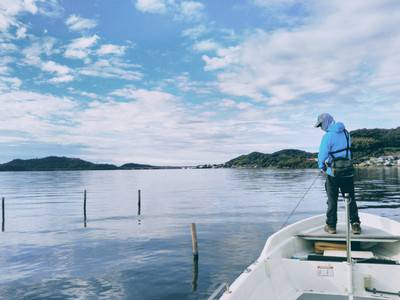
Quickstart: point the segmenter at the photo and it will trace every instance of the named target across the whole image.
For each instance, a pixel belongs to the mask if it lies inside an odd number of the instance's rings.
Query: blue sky
[[[269,152],[291,147],[316,152],[322,133],[311,127],[320,112],[330,112],[350,129],[363,128],[391,128],[399,126],[400,52],[400,3],[396,1],[345,0],[319,1],[270,0],[216,1],[153,0],[85,1],[39,0],[0,0],[0,162],[16,159],[60,155],[79,157],[93,161],[120,163],[131,162],[178,165],[224,162],[238,155],[254,151]]]

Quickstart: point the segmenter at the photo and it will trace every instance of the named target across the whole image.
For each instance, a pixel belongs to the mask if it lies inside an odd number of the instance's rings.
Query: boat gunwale
[[[248,266],[231,284],[228,292],[223,295],[223,300],[225,294],[230,294],[239,288],[246,280],[260,265],[268,262],[277,261],[285,257],[275,257],[276,252],[281,248],[282,243],[286,243],[291,239],[299,239],[298,233],[303,230],[311,227],[310,231],[314,230],[317,227],[325,225],[325,214],[320,214],[318,215],[312,216],[293,223],[281,229],[269,236],[258,259]],[[365,226],[371,223],[376,225],[375,223],[381,223],[382,225],[386,230],[383,231],[390,235],[390,233],[386,231],[388,225],[393,229],[393,227],[400,228],[400,222],[390,219],[390,218],[367,213],[360,213],[360,219],[364,222]],[[338,222],[344,220],[344,212],[338,212]],[[375,228],[377,226],[369,226]],[[398,228],[399,233],[400,235],[400,231]]]

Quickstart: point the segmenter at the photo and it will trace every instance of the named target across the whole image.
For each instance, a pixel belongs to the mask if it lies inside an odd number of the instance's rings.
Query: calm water
[[[215,170],[167,170],[0,173],[0,195],[6,197],[6,215],[5,232],[0,233],[0,299],[203,299],[213,292],[216,285],[225,281],[232,282],[245,267],[257,258],[268,236],[279,229],[291,210],[319,172],[315,171],[213,169]],[[400,220],[400,169],[358,169],[356,186],[359,204],[362,210]],[[323,213],[325,209],[324,179],[320,176],[290,222],[315,214]],[[190,223],[197,223],[200,255],[197,282],[195,277],[191,249]],[[88,221],[86,229],[83,222],[83,191],[86,187],[88,191]],[[142,189],[142,216],[137,216],[137,189]]]

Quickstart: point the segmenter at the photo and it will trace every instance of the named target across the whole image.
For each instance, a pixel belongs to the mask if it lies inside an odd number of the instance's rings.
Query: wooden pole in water
[[[197,238],[196,225],[197,224],[193,223],[191,225],[192,246],[193,255],[196,257],[198,257],[198,245]]]
[[[2,197],[2,232],[4,232],[5,228],[5,199],[6,198]]]
[[[141,191],[139,188],[138,193],[138,214],[140,217],[141,213]]]
[[[87,192],[85,188],[84,193],[84,203],[83,207],[84,211],[84,227],[88,226],[87,225],[87,217],[86,208],[87,196]]]
[[[196,224],[192,222],[191,227],[192,246],[193,258],[193,265],[192,284],[192,290],[194,293],[197,289],[198,273],[198,246],[197,237]]]

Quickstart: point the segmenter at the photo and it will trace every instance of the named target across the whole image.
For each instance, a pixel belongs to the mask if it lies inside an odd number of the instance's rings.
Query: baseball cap
[[[332,118],[330,114],[328,113],[323,113],[318,116],[317,121],[314,125],[315,128],[317,128],[321,126],[324,121],[325,120],[329,118]]]

